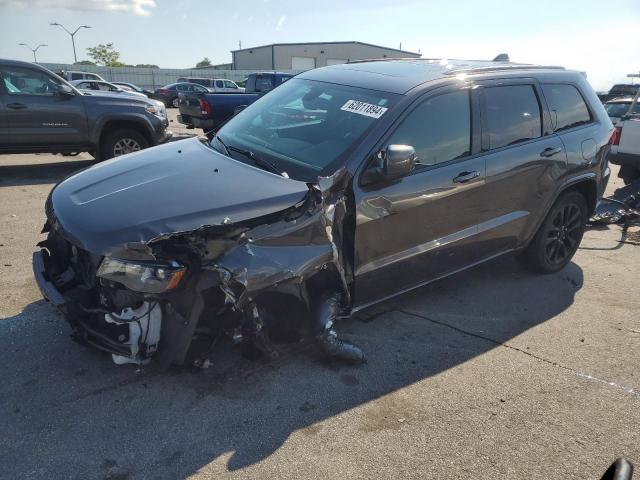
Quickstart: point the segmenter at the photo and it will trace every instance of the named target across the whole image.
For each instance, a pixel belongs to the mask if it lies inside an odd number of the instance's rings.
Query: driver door
[[[468,88],[458,89],[440,89],[415,103],[381,143],[379,149],[394,144],[412,145],[415,149],[419,162],[411,174],[394,182],[354,186],[356,217],[354,269],[355,279],[355,307],[360,308],[465,267],[479,260],[481,249],[475,248],[474,239],[479,230],[478,226],[488,215],[486,210],[489,194],[485,187],[485,159],[480,153],[480,126],[477,94]],[[375,168],[376,156],[368,168]]]
[[[60,80],[40,70],[14,66],[1,66],[0,71],[6,88],[2,94],[2,101],[6,109],[6,118],[13,149],[40,147],[45,150],[60,146],[71,147],[79,147],[88,144],[88,130],[82,95],[59,95],[58,90]]]

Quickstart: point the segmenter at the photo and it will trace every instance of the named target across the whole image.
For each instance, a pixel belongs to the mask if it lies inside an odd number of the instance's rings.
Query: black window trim
[[[551,123],[550,112],[540,84],[536,78],[506,78],[486,80],[479,83],[481,114],[482,130],[481,153],[484,155],[502,151],[513,148],[517,148],[524,145],[539,141],[554,133]],[[486,99],[484,92],[484,88],[515,86],[526,85],[531,86],[533,90],[540,109],[541,119],[541,136],[511,145],[507,145],[491,149],[488,134]]]
[[[589,102],[586,100],[584,95],[578,84],[566,81],[550,82],[546,81],[540,83],[540,90],[544,99],[544,90],[542,87],[545,85],[565,85],[574,87],[582,99],[586,107],[590,117],[590,121],[573,127],[557,130],[554,124],[552,112],[553,111],[549,106],[549,116],[552,130],[554,134],[562,134],[575,131],[579,129],[591,126],[597,122],[596,117]]]
[[[8,90],[6,88],[4,80],[4,68],[7,68],[4,66],[0,66],[0,94],[5,95],[3,94],[8,94]]]
[[[381,150],[386,147],[391,137],[406,118],[425,102],[435,97],[460,91],[468,91],[471,121],[470,135],[471,145],[471,155],[431,165],[425,165],[415,168],[408,176],[429,172],[433,170],[473,159],[483,154],[480,149],[481,131],[481,122],[478,90],[471,83],[462,87],[458,85],[447,85],[428,90],[418,96],[395,118],[375,145],[366,156],[359,169],[358,184],[359,188],[378,188],[380,184],[368,185],[362,183],[363,177],[370,165],[375,159],[375,155]]]

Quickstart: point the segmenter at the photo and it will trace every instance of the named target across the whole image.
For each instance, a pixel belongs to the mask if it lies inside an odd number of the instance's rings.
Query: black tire
[[[101,160],[105,160],[147,148],[150,144],[145,137],[135,130],[129,129],[119,129],[107,134],[103,140],[99,148]]]
[[[557,272],[564,268],[571,260],[580,245],[586,226],[588,213],[586,200],[582,194],[576,191],[571,191],[562,195],[554,204],[531,242],[519,256],[524,266],[535,272],[547,274]]]
[[[179,99],[178,97],[174,97],[171,102],[171,106],[174,108],[179,108]]]

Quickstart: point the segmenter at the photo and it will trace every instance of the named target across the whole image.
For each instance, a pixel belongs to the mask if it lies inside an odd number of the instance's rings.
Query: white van
[[[239,86],[231,80],[225,79],[197,78],[198,77],[182,77],[177,80],[179,82],[185,82],[198,84],[207,88],[214,93],[244,93],[245,89]]]
[[[57,74],[68,81],[77,80],[86,80],[105,81],[100,75],[93,73],[77,71],[63,71]]]

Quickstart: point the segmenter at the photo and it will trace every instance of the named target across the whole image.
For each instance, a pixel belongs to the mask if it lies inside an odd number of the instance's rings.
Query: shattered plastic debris
[[[594,213],[588,221],[592,224],[610,224],[623,223],[627,225],[634,221],[640,219],[640,178],[627,186],[617,189],[612,197],[604,198],[597,205]]]

